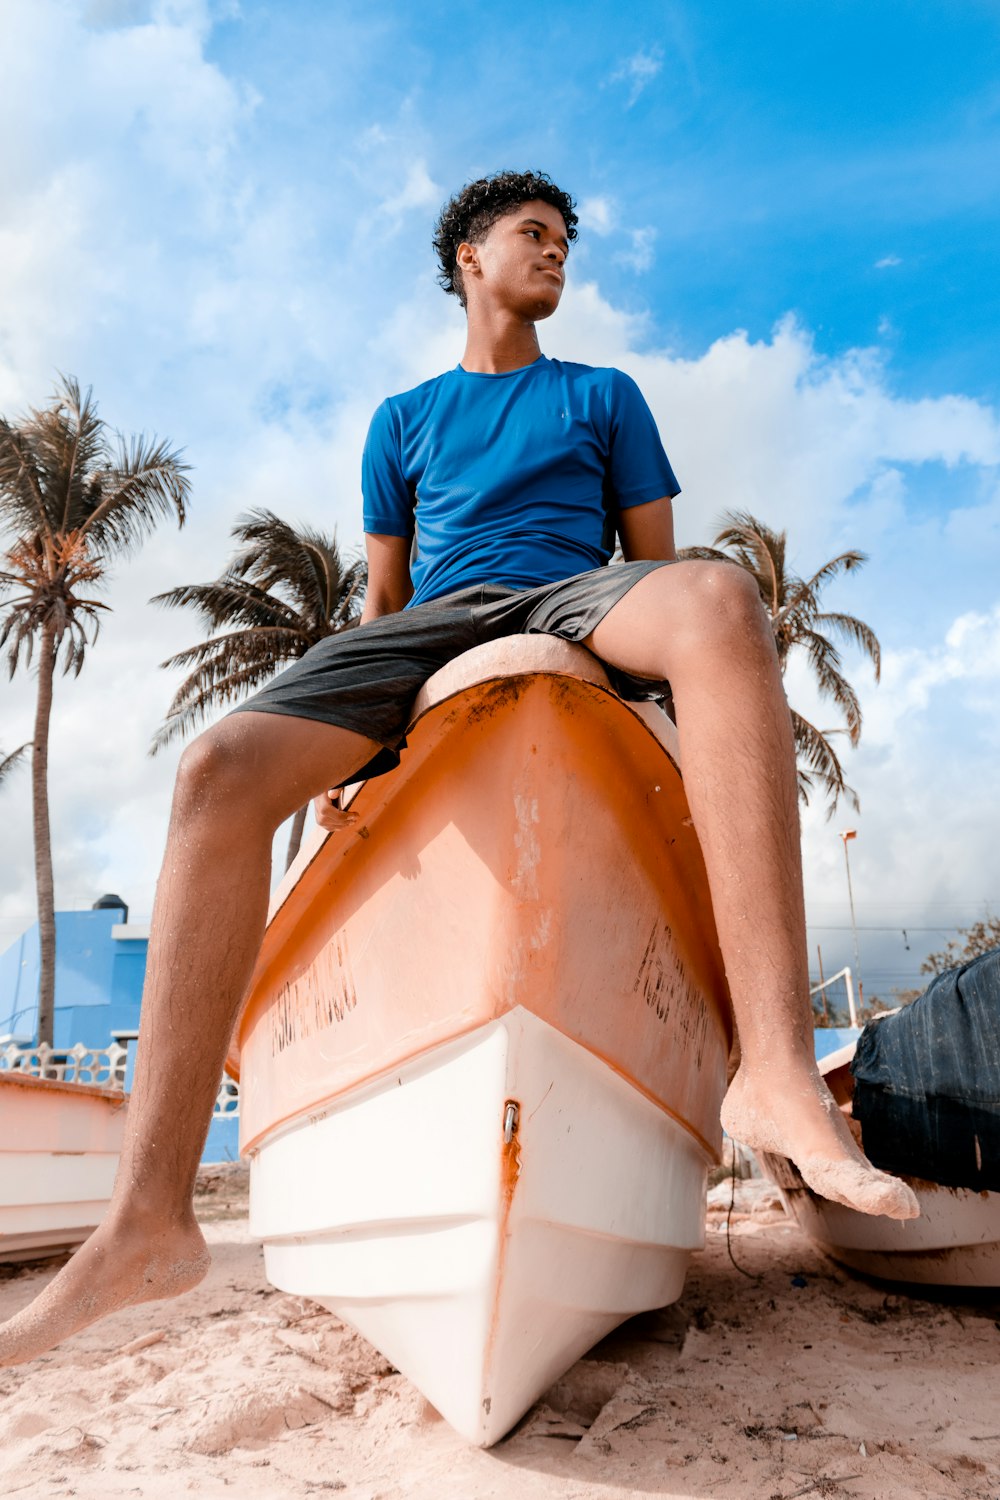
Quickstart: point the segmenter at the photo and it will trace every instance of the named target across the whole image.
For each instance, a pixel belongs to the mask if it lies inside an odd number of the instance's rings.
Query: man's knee
[[[246,757],[240,753],[239,736],[230,726],[232,721],[227,719],[204,732],[185,749],[179,762],[175,791],[175,804],[186,810],[194,810],[241,794],[245,790],[246,772]]]
[[[756,581],[750,572],[738,564],[711,560],[697,560],[692,563],[691,587],[695,607],[706,621],[714,621],[724,629],[758,630],[768,626],[768,620]]]

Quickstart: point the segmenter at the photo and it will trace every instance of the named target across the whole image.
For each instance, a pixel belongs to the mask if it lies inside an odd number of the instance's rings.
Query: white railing
[[[126,1048],[114,1042],[105,1048],[89,1048],[79,1043],[68,1049],[55,1049],[44,1043],[37,1046],[10,1044],[0,1052],[0,1068],[30,1073],[35,1076],[65,1082],[92,1084],[113,1088],[124,1088],[128,1052]]]
[[[0,1071],[18,1071],[42,1078],[72,1083],[91,1084],[114,1089],[124,1089],[129,1050],[114,1042],[105,1048],[90,1048],[78,1043],[67,1049],[53,1048],[44,1043],[36,1047],[12,1044],[0,1048]],[[225,1076],[221,1082],[213,1113],[215,1117],[237,1117],[239,1113],[239,1084]]]
[[[237,1082],[228,1077],[223,1077],[213,1112],[214,1117],[237,1117],[239,1113],[239,1086]]]

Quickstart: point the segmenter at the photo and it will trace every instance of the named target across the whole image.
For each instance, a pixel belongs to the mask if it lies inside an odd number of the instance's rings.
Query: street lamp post
[[[849,863],[848,848],[848,842],[857,837],[856,830],[851,829],[840,833],[844,849],[849,900],[854,953],[858,987],[859,1005],[863,1005],[863,985],[861,973],[860,955]]]

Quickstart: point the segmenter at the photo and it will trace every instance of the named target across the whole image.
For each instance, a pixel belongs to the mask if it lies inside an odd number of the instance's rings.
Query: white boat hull
[[[625,1317],[674,1301],[682,1289],[689,1252],[703,1243],[707,1151],[693,1134],[594,1055],[521,1007],[459,1039],[440,1046],[315,1113],[281,1126],[261,1140],[251,1163],[251,1232],[263,1239],[267,1276],[277,1287],[322,1302],[375,1344],[465,1438],[486,1447],[499,1439],[572,1363]]]
[[[1000,1193],[948,1187],[919,1178],[902,1177],[916,1194],[920,1209],[920,1218],[905,1221],[863,1214],[824,1198],[808,1188],[793,1165],[785,1158],[759,1152],[763,1172],[779,1187],[789,1212],[818,1247],[839,1262],[866,1275],[891,1282],[961,1287],[1000,1287]],[[851,1043],[820,1061],[819,1067],[837,1103],[846,1110],[854,1087],[849,1067],[857,1044]]]
[[[848,1267],[879,1279],[903,1283],[977,1287],[1000,1287],[1000,1194],[950,1188],[916,1179],[904,1178],[915,1192],[920,1206],[920,1219],[903,1222],[865,1215],[818,1197],[805,1188],[781,1188],[787,1207],[805,1233],[826,1253]]]
[[[55,1254],[79,1245],[101,1221],[110,1199],[120,1154],[125,1120],[125,1096],[119,1091],[42,1079],[14,1073],[0,1073],[0,1262],[21,1261]]]

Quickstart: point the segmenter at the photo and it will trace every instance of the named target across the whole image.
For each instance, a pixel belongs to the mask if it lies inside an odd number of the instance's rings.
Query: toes
[[[885,1210],[891,1217],[901,1220],[907,1220],[918,1218],[921,1212],[918,1199],[911,1189],[904,1183],[896,1179],[889,1179],[893,1184],[894,1190],[893,1206],[891,1210]]]
[[[838,1161],[814,1157],[807,1157],[796,1163],[803,1178],[814,1191],[826,1198],[859,1212],[904,1220],[919,1217],[920,1211],[916,1197],[905,1183],[871,1166],[868,1162]]]

